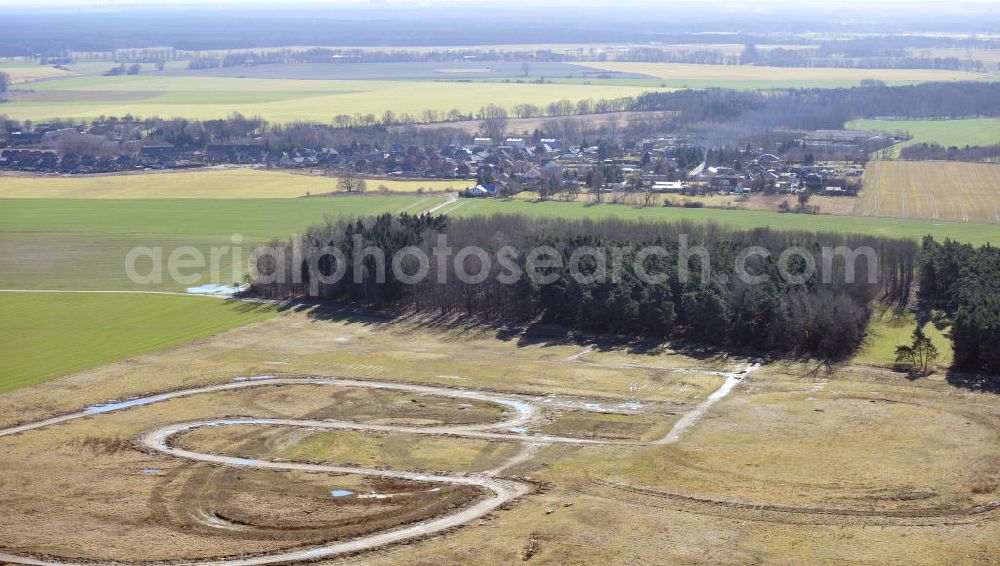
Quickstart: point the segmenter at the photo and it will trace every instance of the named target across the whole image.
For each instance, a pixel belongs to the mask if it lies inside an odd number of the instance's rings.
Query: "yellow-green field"
[[[989,224],[1000,224],[1000,164],[982,163],[892,161],[877,160],[868,165],[864,177],[864,188],[857,210],[858,215],[955,221]]]
[[[112,77],[96,76],[47,81],[21,85],[10,102],[4,104],[3,111],[12,119],[94,118],[102,115],[121,116],[130,113],[138,116],[183,117],[191,119],[222,118],[234,112],[278,122],[302,121],[328,122],[338,114],[372,113],[380,117],[387,109],[397,114],[408,113],[417,116],[425,110],[473,112],[492,102],[509,107],[519,103],[545,104],[565,99],[572,100],[610,98],[633,96],[650,89],[630,86],[555,84],[480,83],[416,81],[314,80],[201,77],[162,77],[137,75]]]
[[[881,120],[871,119],[851,121],[845,124],[845,128],[860,130],[875,130],[882,131],[892,134],[905,132],[913,138],[894,146],[892,153],[895,157],[904,146],[920,143],[936,143],[946,147],[983,146],[994,145],[1000,143],[1000,118],[972,118],[970,119],[938,120]]]
[[[27,63],[0,63],[0,72],[7,73],[10,77],[11,83],[15,85],[43,79],[62,78],[77,76],[75,72],[56,68],[52,66],[46,66]]]
[[[890,85],[911,84],[930,81],[989,80],[994,75],[956,71],[946,71],[915,69],[867,69],[772,67],[657,63],[605,62],[601,63],[586,63],[591,67],[602,68],[611,71],[644,74],[664,79],[671,88],[686,87],[695,88],[722,87],[744,89],[794,87],[832,87],[855,86],[862,80],[869,79],[881,80]]]
[[[204,297],[71,293],[0,293],[0,317],[4,322],[0,332],[0,393],[105,363],[187,342],[272,316],[277,311],[271,307],[229,303],[225,301]]]
[[[137,174],[58,177],[0,175],[0,198],[145,199],[172,198],[237,199],[254,198],[289,198],[338,192],[337,178],[321,176],[243,168],[209,169],[180,172],[158,172]],[[368,179],[366,183],[368,192],[381,192],[383,186],[390,192],[436,192],[465,189],[471,184],[468,180],[402,180]]]

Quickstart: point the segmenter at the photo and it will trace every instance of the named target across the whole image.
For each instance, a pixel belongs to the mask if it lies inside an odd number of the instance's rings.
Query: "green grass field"
[[[910,344],[911,336],[916,324],[916,318],[914,312],[908,312],[898,318],[891,312],[875,313],[868,326],[866,342],[851,361],[861,364],[889,367],[894,366],[896,346]],[[951,365],[953,356],[951,343],[948,337],[931,322],[927,322],[922,328],[939,351],[938,366],[945,368]]]
[[[920,143],[937,143],[943,146],[986,146],[1000,143],[1000,118],[975,118],[971,119],[941,120],[854,120],[845,124],[845,128],[861,130],[878,130],[890,133],[905,132],[911,134],[913,138],[894,147],[894,155],[898,155],[899,150],[904,146]]]
[[[243,168],[229,169],[207,169],[179,172],[161,172],[123,175],[95,175],[67,177],[0,175],[0,198],[36,198],[153,199],[176,198],[229,199],[287,198],[338,192],[337,178]],[[475,183],[463,180],[404,180],[368,179],[367,185],[369,193],[378,193],[383,186],[390,192],[407,192],[461,190]]]
[[[774,212],[729,210],[704,208],[698,209],[655,207],[642,208],[627,205],[599,204],[576,202],[533,202],[516,200],[500,201],[489,199],[462,199],[440,211],[451,215],[466,216],[506,213],[543,216],[547,215],[573,219],[613,217],[654,221],[677,221],[712,222],[745,229],[764,227],[779,229],[869,234],[900,238],[920,239],[929,233],[939,239],[946,237],[979,245],[989,242],[1000,242],[1000,226],[994,225],[902,219],[795,214]]]
[[[12,119],[37,121],[62,117],[93,118],[102,115],[122,116],[127,113],[139,116],[182,117],[193,119],[221,118],[235,112],[279,122],[305,120],[326,123],[339,114],[371,113],[380,116],[387,110],[418,115],[425,110],[473,112],[492,102],[509,107],[519,103],[545,104],[563,99],[576,100],[633,96],[650,89],[645,87],[609,85],[509,84],[421,81],[314,80],[157,76],[138,75],[113,77],[95,76],[77,77],[19,85],[17,94],[2,109]]]
[[[230,284],[234,282],[233,252],[219,258],[218,269],[192,270],[204,274],[204,279],[191,285],[174,283],[165,272],[162,284],[135,285],[125,273],[125,258],[130,249],[137,246],[162,247],[165,260],[177,246],[194,246],[209,258],[209,249],[214,246],[233,246],[232,235],[241,234],[244,262],[251,247],[274,238],[285,239],[328,216],[358,216],[405,210],[419,211],[439,201],[441,197],[381,196],[373,195],[323,198],[226,200],[200,199],[118,200],[106,199],[5,199],[0,207],[0,289],[182,290],[188,286],[210,283]]]
[[[277,312],[274,307],[233,303],[211,298],[146,295],[63,294],[46,293],[0,293],[0,317],[4,322],[0,331],[0,393],[77,371],[187,342],[272,316]]]

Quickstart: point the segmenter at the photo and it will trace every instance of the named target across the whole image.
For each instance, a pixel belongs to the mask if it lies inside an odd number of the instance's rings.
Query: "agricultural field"
[[[8,74],[13,85],[48,79],[74,77],[77,73],[70,71],[56,68],[52,66],[46,66],[29,63],[0,63],[0,71]]]
[[[236,112],[249,116],[259,116],[273,122],[309,121],[327,123],[337,114],[371,113],[380,116],[386,111],[418,115],[425,110],[473,112],[492,102],[509,107],[519,103],[546,104],[564,99],[575,100],[633,96],[650,89],[624,86],[454,82],[370,80],[314,80],[139,75],[114,77],[94,76],[80,77],[18,85],[10,102],[3,104],[4,113],[14,119],[92,118],[104,115],[132,115],[205,119],[222,118]]]
[[[293,310],[216,336],[0,394],[0,506],[0,557],[41,555],[63,561],[190,561],[270,555],[338,559],[342,553],[402,540],[406,546],[361,555],[366,564],[495,563],[610,563],[881,562],[888,556],[907,564],[992,563],[1000,559],[995,542],[1000,533],[1000,411],[992,394],[955,389],[941,375],[910,382],[905,375],[871,367],[775,362],[756,367],[748,360],[720,355],[691,357],[663,347],[650,349],[600,342],[583,345],[562,334],[543,331],[516,333],[415,319],[389,320],[325,310]],[[58,425],[46,425],[44,419],[66,414]],[[392,539],[395,528],[410,538]]]
[[[0,198],[113,199],[149,199],[174,198],[231,199],[290,198],[340,192],[337,185],[338,178],[315,175],[243,168],[228,168],[178,172],[147,172],[127,174],[57,177],[13,174],[9,175],[0,174]],[[393,193],[424,193],[461,190],[469,186],[471,181],[455,180],[422,180],[366,179],[367,190],[372,193],[382,192],[382,187]]]
[[[277,309],[264,305],[251,307],[205,297],[71,293],[16,293],[0,292],[0,319],[5,320],[0,335],[0,393],[110,362],[191,341],[272,316]]]
[[[622,204],[597,204],[590,202],[562,202],[552,201],[540,202],[520,200],[499,201],[491,199],[461,199],[441,209],[440,213],[469,216],[503,213],[537,215],[552,215],[571,219],[596,218],[615,216],[623,218],[650,221],[672,221],[713,222],[738,228],[768,227],[778,229],[868,234],[919,240],[928,233],[938,239],[949,238],[978,245],[1000,241],[1000,226],[995,225],[893,218],[876,218],[822,214],[814,215],[746,210],[731,210],[707,208],[644,207]]]
[[[362,216],[384,212],[419,211],[443,201],[445,197],[373,195],[296,199],[6,199],[0,207],[0,289],[166,290],[182,291],[188,287],[211,283],[229,285],[240,280],[251,248],[276,238],[284,240],[329,216]],[[130,250],[140,246],[163,249],[164,260],[178,247],[191,246],[206,257],[206,268],[182,272],[201,276],[187,284],[176,283],[164,272],[162,281],[139,285],[132,282],[125,272],[125,259]],[[217,268],[211,267],[210,249],[229,250],[218,258]],[[145,274],[149,262],[142,260],[136,264]],[[234,268],[237,250],[244,260]]]
[[[864,177],[864,187],[855,213],[859,215],[952,221],[971,223],[991,224],[993,233],[1000,233],[1000,182],[1000,164],[983,163],[897,161],[877,160],[868,165]],[[998,238],[990,238],[990,242],[997,242]]]
[[[882,131],[892,134],[905,132],[913,138],[893,146],[893,155],[898,156],[899,150],[908,145],[920,143],[936,143],[946,147],[983,146],[994,145],[1000,143],[1000,118],[972,118],[970,119],[937,120],[856,120],[845,123],[845,128],[860,130],[873,130]]]
[[[651,76],[664,80],[668,88],[705,88],[716,87],[741,89],[792,88],[829,88],[857,86],[861,80],[870,79],[882,80],[889,85],[900,85],[931,81],[982,80],[993,80],[995,75],[957,71],[889,69],[806,68],[711,65],[700,65],[660,63],[607,62],[603,63],[588,63],[587,65],[618,73],[634,73]]]

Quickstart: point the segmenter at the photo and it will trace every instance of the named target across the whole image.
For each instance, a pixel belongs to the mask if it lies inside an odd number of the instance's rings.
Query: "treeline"
[[[1000,386],[1000,291],[1000,249],[987,245],[978,248],[946,239],[942,244],[929,236],[923,241],[920,253],[919,299],[925,308],[942,309],[951,316],[950,335],[954,352],[954,367],[961,370],[986,373],[991,384]]]
[[[797,89],[762,91],[740,91],[723,89],[689,90],[670,92],[646,92],[635,98],[629,109],[637,111],[652,110],[677,112],[679,122],[735,122],[758,129],[779,127],[813,129],[838,129],[847,120],[866,117],[929,118],[952,118],[1000,115],[1000,82],[940,82],[903,86],[872,85],[850,88],[826,89]]]
[[[954,146],[945,147],[935,143],[919,143],[903,147],[900,152],[900,158],[907,160],[935,160],[958,161],[995,161],[1000,159],[1000,144],[989,146],[966,146],[961,148]]]
[[[963,59],[956,57],[918,57],[908,55],[905,49],[875,49],[867,51],[868,55],[849,55],[836,48],[831,48],[831,44],[824,44],[819,47],[791,49],[782,48],[758,49],[752,45],[745,46],[739,58],[739,63],[745,65],[750,64],[762,66],[787,67],[854,68],[861,69],[913,69],[958,70],[974,72],[986,72],[987,66],[982,60]]]
[[[836,358],[848,355],[862,343],[874,300],[895,306],[905,304],[914,277],[917,246],[914,242],[874,237],[773,231],[766,229],[739,231],[716,225],[644,223],[616,219],[576,221],[508,215],[468,218],[385,216],[360,220],[332,220],[308,230],[301,243],[272,244],[284,252],[257,259],[260,276],[252,287],[262,297],[280,298],[309,294],[323,299],[361,304],[370,307],[435,314],[464,314],[519,324],[537,320],[558,323],[574,329],[660,339],[681,338],[697,344]],[[429,276],[406,284],[391,270],[380,280],[378,256],[367,247],[381,248],[387,265],[397,251],[412,245],[425,254]],[[854,282],[846,283],[847,262],[841,257],[823,262],[822,248],[870,246],[878,258],[873,266],[863,259],[852,262]],[[736,272],[737,256],[748,246],[762,246],[772,253],[767,256],[753,255],[746,264],[748,274],[765,276],[766,281],[749,283]],[[453,260],[466,245],[484,250],[488,257],[508,259],[485,262],[467,254],[461,264],[465,273],[481,276],[464,282],[453,273]],[[556,263],[545,266],[529,263],[530,250],[550,246]],[[798,246],[808,258],[796,256],[785,264],[790,277],[781,274],[780,252]],[[420,262],[409,256],[398,264],[408,277],[417,272]],[[434,253],[440,235],[446,236],[451,255]],[[349,275],[335,282],[321,282],[317,273],[328,276],[342,270]],[[588,253],[594,250],[608,250],[609,264]],[[647,253],[650,245],[666,251],[664,255]],[[579,260],[579,272],[571,270],[574,256]],[[807,277],[811,259],[816,273]],[[329,251],[335,248],[342,254],[339,260]]]

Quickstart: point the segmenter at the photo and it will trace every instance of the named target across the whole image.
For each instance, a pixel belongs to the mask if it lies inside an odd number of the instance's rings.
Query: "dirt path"
[[[443,202],[433,206],[423,211],[426,214],[433,214],[458,200],[458,193],[448,193],[448,198]]]
[[[495,403],[507,407],[510,417],[500,421],[482,424],[415,427],[368,424],[344,421],[236,418],[206,420],[172,424],[144,433],[139,442],[148,449],[179,458],[236,467],[352,474],[476,486],[491,492],[489,497],[454,513],[400,528],[339,543],[242,559],[188,562],[182,564],[202,566],[252,566],[302,561],[357,552],[441,532],[482,517],[530,491],[530,484],[495,477],[510,467],[528,460],[542,446],[555,443],[586,445],[605,444],[639,444],[631,441],[603,440],[526,434],[523,427],[536,423],[542,414],[533,402],[492,393],[403,383],[331,378],[282,378],[259,376],[238,379],[233,382],[183,390],[91,406],[77,412],[0,430],[0,437],[23,433],[76,420],[199,394],[262,387],[306,385],[375,388]],[[357,467],[269,461],[195,452],[172,446],[171,437],[200,428],[238,425],[275,426],[389,432],[475,438],[524,443],[524,448],[519,453],[493,470],[477,474],[431,474]],[[74,563],[42,560],[31,557],[0,553],[0,562],[52,566],[69,566]]]
[[[734,387],[744,378],[761,367],[761,363],[755,363],[742,370],[730,373],[719,373],[727,377],[724,383],[704,401],[680,418],[665,437],[655,442],[654,444],[672,444],[676,442],[707,413],[712,406],[731,392]]]

